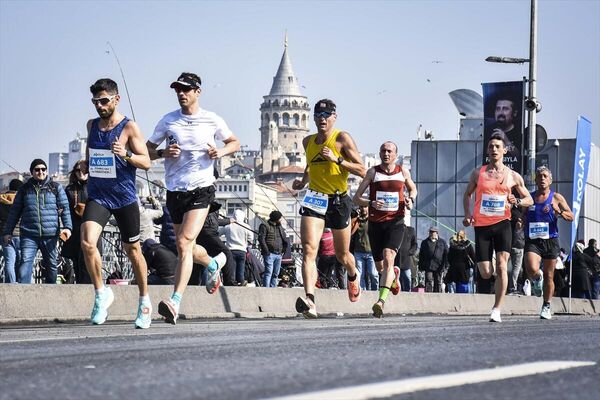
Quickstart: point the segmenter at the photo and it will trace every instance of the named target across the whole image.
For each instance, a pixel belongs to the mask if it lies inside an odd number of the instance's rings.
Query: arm
[[[143,136],[137,124],[133,121],[130,121],[124,126],[123,133],[118,140],[112,143],[112,152],[135,167],[147,170],[150,168],[151,164],[150,158],[148,154],[148,150],[143,141]],[[128,152],[130,155],[128,158]]]
[[[353,198],[354,203],[360,206],[366,206],[370,205],[370,199],[362,197],[363,194],[372,181],[375,175],[375,168],[370,168],[367,172],[364,178],[360,184]]]
[[[473,224],[474,220],[471,213],[470,206],[470,200],[471,196],[475,191],[477,184],[479,174],[479,170],[475,169],[472,173],[466,190],[463,197],[463,203],[464,213],[463,226],[467,227]]]
[[[66,211],[70,210],[69,209],[69,202],[65,191],[62,185],[58,185],[57,200],[57,210],[59,214],[63,227],[60,231],[69,230],[69,235],[73,228],[71,217],[71,213]]]
[[[301,180],[295,179],[292,184],[292,189],[296,190],[300,190],[304,188],[309,181],[309,175],[308,173],[309,169],[309,165],[307,164],[305,168],[303,176]],[[308,136],[303,139],[303,146],[306,154],[306,150],[310,136]]]
[[[14,199],[9,211],[5,225],[2,233],[4,237],[4,243],[7,244],[11,240],[14,229],[21,216],[23,208],[24,198],[24,190],[25,185],[23,185],[17,192]]]
[[[264,255],[269,253],[268,245],[267,247],[266,240],[266,228],[264,224],[259,225],[259,236],[258,238],[261,251]]]
[[[354,141],[348,132],[341,132],[337,139],[336,146],[339,142],[341,146],[341,153],[344,159],[340,165],[351,173],[360,177],[365,177],[366,171],[361,158]],[[324,147],[321,154],[333,162],[337,164],[337,156],[336,158],[328,147]],[[328,157],[325,153],[330,155]]]
[[[279,227],[282,238],[282,254],[285,254],[289,245],[286,234],[285,235],[285,230],[281,226]]]
[[[417,245],[416,236],[413,231],[410,233],[411,239],[411,243],[410,248],[408,252],[409,256],[412,256],[416,254],[417,250]]]
[[[409,170],[404,168],[402,169],[405,180],[405,184],[408,190],[409,195],[407,200],[405,198],[405,205],[407,210],[411,210],[414,205],[415,200],[418,192],[415,184],[411,177]]]
[[[240,143],[238,139],[233,134],[224,140],[225,146],[221,148],[216,148],[209,144],[208,145],[209,147],[208,154],[211,159],[215,159],[223,157],[223,156],[231,154],[240,150]]]
[[[524,181],[520,174],[513,171],[512,173],[515,184],[514,188],[518,193],[521,197],[519,202],[516,197],[512,194],[508,196],[508,201],[512,204],[516,204],[521,207],[525,209],[530,206],[534,204],[534,202],[528,190],[525,186]]]
[[[563,196],[555,192],[555,193],[552,205],[556,214],[562,216],[565,220],[569,222],[573,221],[574,216],[567,202]]]

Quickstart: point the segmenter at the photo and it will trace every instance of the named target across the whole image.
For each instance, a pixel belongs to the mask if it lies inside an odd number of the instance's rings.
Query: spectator
[[[429,236],[421,242],[419,256],[419,269],[425,271],[425,280],[426,292],[443,292],[443,279],[447,266],[447,247],[445,241],[439,237],[438,229],[432,225],[429,231]]]
[[[519,294],[519,279],[522,274],[522,270],[524,251],[525,241],[524,222],[521,211],[516,207],[512,207],[511,212],[512,238],[512,242],[510,258],[511,264],[510,279],[508,285],[508,294]]]
[[[467,238],[464,230],[461,230],[454,235],[453,235],[450,241],[450,247],[448,253],[448,259],[449,267],[446,279],[447,282],[454,282],[456,285],[456,293],[469,293],[469,284],[473,276],[475,264],[474,263],[475,255],[473,247],[469,240]]]
[[[251,227],[245,222],[245,213],[240,209],[236,209],[230,224],[221,228],[220,231],[225,235],[226,243],[232,254],[235,264],[235,278],[234,280],[238,286],[246,286],[247,282],[245,278],[245,267],[246,256],[248,245],[253,240]]]
[[[48,177],[46,163],[40,159],[34,159],[30,166],[31,177],[17,192],[3,231],[4,245],[11,243],[14,229],[20,219],[20,242],[22,261],[19,270],[20,283],[31,283],[34,262],[38,249],[42,252],[42,264],[44,268],[45,282],[55,284],[57,277],[57,259],[59,234],[64,241],[71,237],[72,225],[70,215],[68,211],[69,204],[63,187]],[[63,227],[58,223],[62,221]]]
[[[5,267],[4,268],[4,283],[17,283],[16,270],[21,262],[20,242],[19,231],[19,225],[17,224],[14,230],[14,235],[8,243],[2,243],[2,247],[4,258]],[[0,232],[4,231],[4,228],[7,221],[10,210],[13,204],[14,199],[18,190],[24,183],[18,179],[12,179],[9,183],[9,188],[7,192],[0,194]]]
[[[592,270],[591,286],[592,298],[596,300],[600,299],[600,256],[598,247],[596,239],[590,239],[588,242],[588,246],[582,251],[586,254],[591,257],[593,261],[591,270]]]
[[[368,234],[368,206],[361,206],[359,215],[355,222],[356,226],[356,231],[354,234],[354,254],[357,270],[359,271],[361,289],[378,290],[379,276],[371,250]]]
[[[288,243],[286,235],[281,223],[282,214],[278,211],[271,211],[268,222],[260,224],[259,231],[259,245],[264,259],[265,269],[263,276],[263,287],[276,287],[281,264],[282,255],[287,249]]]
[[[577,242],[573,248],[572,261],[572,296],[575,298],[580,298],[591,299],[591,288],[590,279],[592,275],[592,271],[594,260],[588,255],[584,253],[584,244]]]
[[[336,287],[336,279],[333,278],[336,268],[337,261],[333,241],[333,235],[330,228],[324,228],[319,244],[317,265],[317,269],[319,273],[318,286],[323,289],[326,289]]]
[[[410,292],[412,289],[412,269],[414,269],[414,256],[417,251],[416,233],[414,228],[410,226],[406,226],[402,243],[395,260],[395,265],[400,268],[400,274],[401,290],[405,292]]]
[[[163,213],[162,217],[154,220],[154,223],[161,225],[161,230],[159,235],[159,239],[160,243],[177,255],[176,238],[172,220],[169,212],[167,206],[162,206]]]
[[[81,247],[81,237],[80,230],[85,207],[88,197],[87,187],[88,179],[88,172],[85,166],[85,160],[79,160],[75,164],[69,174],[69,184],[65,190],[69,204],[69,210],[73,226],[72,236],[63,245],[61,252],[62,256],[71,260],[73,264],[73,269],[75,273],[75,282],[79,284],[92,284],[91,279],[86,266],[83,251]],[[102,243],[98,240],[98,246]]]
[[[154,220],[161,218],[163,215],[163,210],[159,201],[155,198],[151,196],[147,196],[147,200],[149,204],[150,202],[151,208],[147,208],[140,202],[138,202],[140,214],[140,242],[143,243],[148,239],[155,239],[155,235]]]
[[[157,243],[152,239],[148,239],[143,242],[142,251],[148,267],[149,274],[147,279],[148,285],[173,285],[175,281],[174,277],[177,265],[177,256],[165,246],[159,243]]]

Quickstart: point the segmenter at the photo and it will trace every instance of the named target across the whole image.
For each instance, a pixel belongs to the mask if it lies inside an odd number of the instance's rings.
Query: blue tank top
[[[536,203],[528,208],[527,217],[526,232],[528,239],[541,239],[558,238],[557,218],[551,203],[555,192],[551,190],[546,200],[542,203]],[[535,191],[531,193],[532,198],[535,199]],[[548,207],[548,212],[544,212],[545,207]]]
[[[118,156],[114,156],[114,164],[116,172],[116,178],[94,177],[90,174],[88,184],[88,200],[92,200],[108,209],[118,209],[137,202],[137,197],[135,184],[136,176],[136,167],[135,167]],[[101,150],[110,150],[112,142],[118,139],[123,129],[129,120],[126,116],[117,126],[115,126],[112,130],[104,132],[99,129],[98,125],[100,118],[93,120],[88,139],[88,147],[92,155],[92,149]]]

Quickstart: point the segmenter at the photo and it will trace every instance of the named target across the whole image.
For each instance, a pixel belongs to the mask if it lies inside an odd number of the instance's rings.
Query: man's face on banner
[[[516,112],[514,109],[514,105],[513,101],[509,100],[498,100],[496,104],[495,113],[495,118],[497,122],[500,126],[512,129],[513,123],[516,116]]]

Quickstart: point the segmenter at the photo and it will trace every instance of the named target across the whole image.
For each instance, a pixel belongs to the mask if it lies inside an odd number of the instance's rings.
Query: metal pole
[[[531,9],[530,40],[529,81],[529,90],[528,99],[531,100],[536,99],[536,94],[537,40],[536,36],[537,28],[537,0],[531,0]],[[529,133],[528,154],[529,165],[528,176],[528,183],[531,190],[535,190],[535,181],[536,149],[536,107],[530,108],[528,111],[528,129]]]

